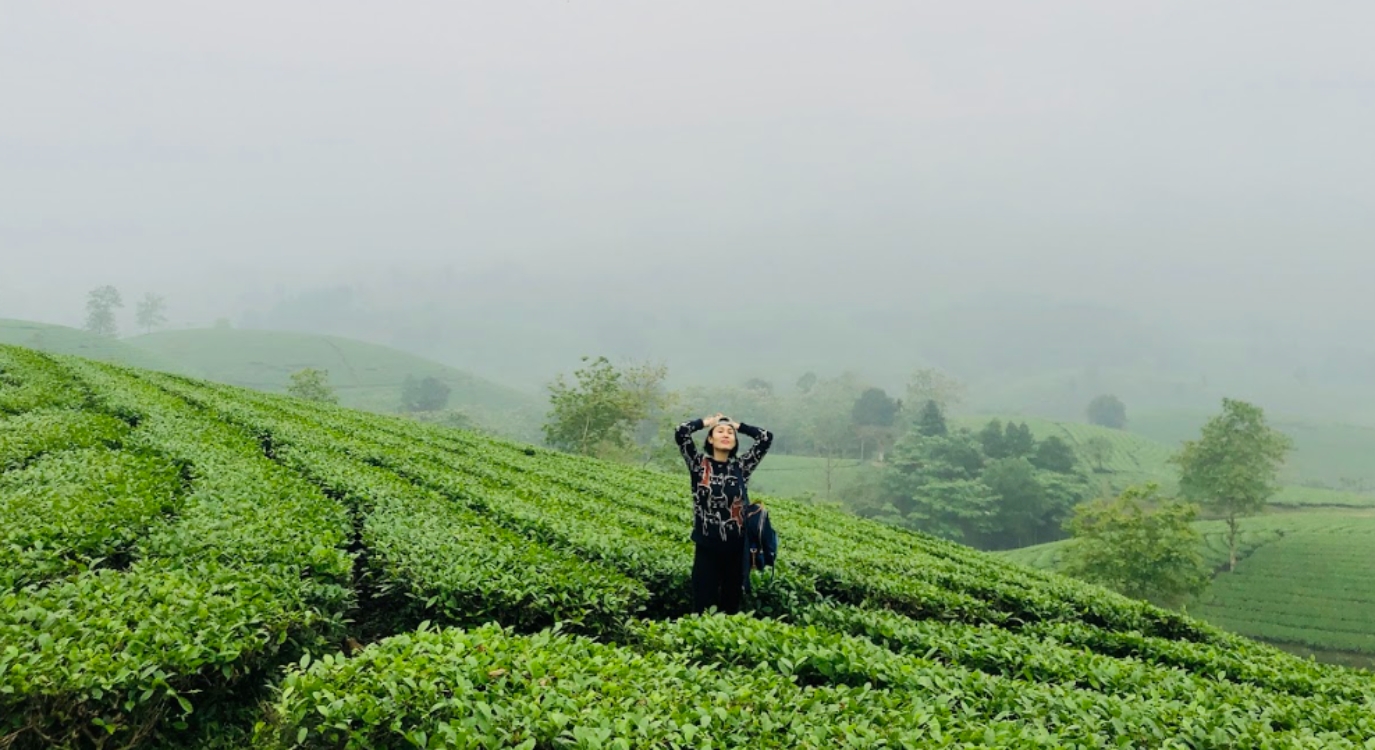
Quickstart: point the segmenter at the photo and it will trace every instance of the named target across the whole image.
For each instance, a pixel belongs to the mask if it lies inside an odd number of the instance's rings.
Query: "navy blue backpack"
[[[753,503],[749,500],[747,489],[741,476],[742,501],[744,504],[744,530],[746,543],[742,561],[743,573],[743,586],[746,593],[751,591],[750,573],[754,570],[764,571],[767,567],[772,575],[777,555],[778,537],[770,521],[768,509],[761,503]]]

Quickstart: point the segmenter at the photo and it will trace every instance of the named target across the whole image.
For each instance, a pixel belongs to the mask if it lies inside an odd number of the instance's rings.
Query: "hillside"
[[[92,334],[76,328],[30,321],[0,318],[0,343],[26,347],[50,353],[78,356],[91,359],[154,370],[199,374],[195,369],[188,368],[175,360],[131,344],[125,339],[113,339]]]
[[[1375,666],[1375,559],[1368,553],[1375,541],[1375,515],[1368,511],[1313,510],[1300,512],[1285,512],[1244,519],[1239,540],[1239,561],[1235,572],[1225,571],[1228,555],[1224,522],[1205,521],[1195,525],[1204,536],[1203,553],[1216,572],[1207,594],[1187,606],[1190,612],[1225,629],[1330,659]],[[1066,543],[1058,542],[1001,553],[1008,560],[1046,570],[1054,570]]]
[[[57,746],[182,747],[636,747],[1193,747],[1356,748],[1372,736],[1375,679],[1368,673],[1311,663],[1185,617],[952,544],[775,497],[767,500],[784,545],[776,576],[756,576],[751,615],[688,615],[690,509],[682,478],[554,453],[523,444],[224,385],[0,346],[0,545],[6,606],[0,608],[0,745],[20,749]]]
[[[1355,425],[1278,417],[1270,419],[1271,424],[1294,439],[1294,451],[1283,476],[1286,483],[1342,490],[1355,490],[1375,494],[1375,466],[1368,458],[1375,453],[1375,429]],[[1211,414],[1187,412],[1157,412],[1131,416],[1127,430],[1175,446],[1184,440],[1196,438],[1203,424]]]
[[[130,344],[214,381],[272,392],[285,392],[292,372],[309,367],[328,370],[329,380],[345,406],[374,411],[395,412],[399,408],[402,383],[409,374],[418,379],[432,376],[451,387],[449,407],[465,411],[485,426],[512,437],[535,439],[545,406],[536,397],[435,362],[388,347],[336,336],[286,332],[230,329],[199,329],[158,332],[129,339]]]

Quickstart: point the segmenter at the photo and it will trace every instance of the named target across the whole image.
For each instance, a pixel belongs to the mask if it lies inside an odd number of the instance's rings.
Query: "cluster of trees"
[[[117,288],[110,285],[105,285],[89,291],[87,299],[84,329],[96,335],[112,338],[118,337],[118,326],[114,310],[124,308],[122,296]],[[148,333],[167,322],[166,313],[166,301],[162,296],[149,292],[136,305],[136,326]]]
[[[672,430],[681,418],[680,398],[665,387],[666,366],[645,364],[617,367],[604,356],[583,358],[584,366],[573,372],[574,382],[570,382],[561,374],[549,385],[551,408],[543,428],[546,443],[554,448],[578,454],[650,465],[670,465],[673,460]]]
[[[673,427],[692,416],[720,411],[738,419],[769,427],[776,434],[775,452],[823,458],[828,498],[834,472],[845,461],[884,461],[895,440],[909,429],[918,415],[906,405],[933,401],[946,408],[962,399],[963,387],[958,381],[935,370],[920,370],[912,376],[903,398],[897,398],[849,373],[825,379],[809,371],[786,389],[758,377],[734,387],[693,387],[674,392],[666,387],[667,370],[663,365],[642,364],[615,365],[605,357],[583,357],[583,366],[573,372],[571,380],[561,373],[548,385],[551,405],[543,429],[547,445],[574,453],[667,468],[676,467],[677,453],[672,438]]]
[[[939,403],[927,401],[909,432],[893,446],[891,457],[880,470],[880,479],[855,497],[850,507],[859,515],[930,533],[985,549],[1013,548],[1064,538],[1063,523],[1075,506],[1090,495],[1090,485],[1070,444],[1055,435],[1037,441],[1026,424],[992,420],[979,431],[949,427]]]
[[[466,429],[476,429],[477,425],[470,417],[462,412],[446,409],[451,393],[451,386],[432,376],[419,379],[409,373],[401,384],[400,412],[428,421]],[[287,389],[288,394],[302,399],[326,403],[339,403],[337,391],[329,382],[329,370],[317,368],[304,368],[291,374]]]
[[[1211,575],[1200,553],[1200,536],[1190,523],[1204,513],[1227,521],[1230,571],[1235,569],[1239,519],[1259,513],[1278,489],[1278,475],[1293,441],[1267,424],[1262,408],[1240,400],[1224,399],[1222,413],[1206,422],[1198,439],[1187,441],[1171,461],[1178,467],[1180,498],[1161,498],[1157,484],[1127,488],[1118,498],[1096,500],[1078,507],[1068,526],[1074,537],[1060,567],[1062,572],[1115,589],[1123,594],[1170,607],[1205,591]]]

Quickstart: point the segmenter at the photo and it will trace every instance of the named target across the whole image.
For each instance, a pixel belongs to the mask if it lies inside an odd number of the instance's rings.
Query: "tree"
[[[910,404],[924,404],[928,401],[935,401],[943,412],[948,412],[964,400],[965,385],[957,379],[933,368],[922,368],[913,372],[907,383],[904,402]]]
[[[117,326],[113,310],[117,308],[122,308],[123,304],[120,294],[114,286],[106,285],[92,290],[88,295],[86,308],[87,314],[85,325],[85,329],[93,334],[114,338],[117,334]]]
[[[979,477],[999,498],[997,518],[987,542],[997,548],[1022,547],[1056,539],[1063,535],[1063,523],[1073,508],[1089,494],[1088,482],[1080,475],[1069,472],[1052,472],[1034,465],[1035,458],[1010,457],[989,461]]]
[[[1123,429],[1127,424],[1125,404],[1114,395],[1105,394],[1095,397],[1089,404],[1086,411],[1089,422],[1096,425],[1117,429]]]
[[[290,395],[307,400],[328,403],[337,403],[337,397],[332,387],[328,385],[328,371],[314,368],[305,368],[292,373],[287,391]]]
[[[851,420],[851,409],[860,390],[858,382],[852,374],[847,373],[835,378],[818,379],[795,406],[798,411],[800,435],[812,454],[825,458],[824,467],[826,490],[825,501],[830,499],[833,486],[833,475],[837,459],[843,457],[854,436]]]
[[[871,441],[876,442],[881,461],[887,445],[893,435],[893,427],[899,408],[898,403],[881,388],[869,387],[855,401],[851,410],[851,420],[861,441],[860,447],[861,461],[864,457],[866,444]]]
[[[1069,474],[1075,471],[1077,460],[1077,456],[1069,444],[1058,436],[1052,435],[1040,441],[1030,459],[1031,463],[1037,468],[1046,471],[1063,474]]]
[[[138,303],[136,309],[136,324],[147,333],[151,333],[152,329],[166,323],[167,319],[165,315],[166,306],[164,297],[148,292]]]
[[[639,417],[631,426],[633,454],[625,457],[645,466],[655,465],[666,469],[679,465],[681,459],[674,437],[674,432],[685,416],[683,403],[679,394],[669,391],[664,384],[667,378],[667,367],[662,364],[655,365],[646,363],[625,368],[623,382],[634,413]]]
[[[913,430],[892,447],[892,458],[883,479],[883,487],[905,526],[959,542],[993,531],[998,501],[997,494],[978,479],[984,460],[978,441],[966,430],[943,436],[926,436]]]
[[[914,429],[894,445],[891,460],[883,475],[883,488],[891,504],[901,517],[903,525],[954,540],[967,540],[985,535],[996,528],[998,496],[979,479],[986,460],[978,442],[970,432],[962,430],[943,436],[926,436]]]
[[[1028,425],[1024,422],[1015,425],[1009,421],[1005,428],[1002,444],[1002,449],[1008,457],[1030,457],[1037,447],[1037,443]]]
[[[1198,516],[1198,505],[1173,500],[1163,501],[1157,498],[1158,484],[1130,487],[1115,499],[1101,499],[1078,506],[1069,524],[1074,539],[1068,544],[1060,572],[1114,589],[1124,595],[1166,606],[1175,606],[1186,597],[1202,593],[1209,583],[1208,570],[1199,551],[1201,536],[1190,524]],[[1144,510],[1143,504],[1158,506],[1152,511]]]
[[[1109,471],[1107,467],[1115,453],[1115,446],[1111,440],[1100,434],[1086,440],[1083,446],[1083,455],[1093,466],[1096,473],[1105,473]]]
[[[1268,498],[1278,491],[1278,473],[1293,442],[1285,435],[1268,426],[1261,408],[1240,400],[1223,399],[1223,412],[1203,425],[1200,439],[1185,442],[1181,450],[1169,460],[1180,467],[1179,489],[1186,499],[1198,501],[1207,509],[1225,518],[1228,526],[1229,570],[1235,570],[1238,520],[1262,510]]]
[[[881,426],[885,427],[893,425],[898,409],[897,403],[881,388],[871,387],[864,390],[854,403],[851,412],[851,417],[854,424],[858,426]]]
[[[421,412],[438,411],[446,407],[450,396],[451,387],[431,375],[421,380],[416,380],[413,375],[408,374],[402,384],[402,407],[405,412]]]
[[[1006,446],[1004,427],[1000,420],[993,419],[982,428],[978,434],[979,441],[985,455],[992,459],[1004,458],[1009,455]]]
[[[1021,547],[1036,543],[1036,535],[1043,523],[1046,495],[1037,478],[1037,471],[1026,458],[1018,456],[991,460],[981,474],[981,480],[998,498],[998,521],[996,531],[1001,533],[1004,542],[1014,542],[1011,546]]]
[[[653,406],[645,395],[654,391],[665,372],[661,369],[647,368],[619,370],[604,356],[599,356],[588,365],[574,372],[576,385],[569,385],[561,372],[549,386],[551,406],[543,428],[547,444],[557,449],[579,454],[607,458],[623,458],[634,450],[634,432],[643,420],[649,418]],[[591,358],[584,356],[580,360],[586,363]]]
[[[813,372],[809,371],[800,377],[796,384],[798,390],[802,393],[810,393],[818,381],[818,376]]]
[[[929,437],[940,436],[945,436],[949,434],[948,426],[940,406],[935,400],[927,400],[921,411],[918,415],[915,424],[915,429],[921,434]]]

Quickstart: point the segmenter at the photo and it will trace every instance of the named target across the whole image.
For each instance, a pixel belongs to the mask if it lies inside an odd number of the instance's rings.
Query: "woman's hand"
[[[725,419],[724,414],[718,412],[717,414],[703,419],[704,429],[711,430],[718,424]]]

